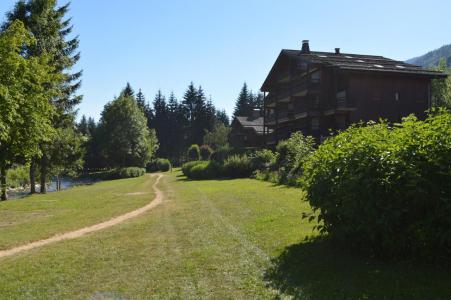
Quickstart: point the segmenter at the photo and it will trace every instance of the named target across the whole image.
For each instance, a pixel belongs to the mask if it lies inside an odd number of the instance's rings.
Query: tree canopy
[[[42,154],[38,145],[49,140],[54,132],[51,121],[55,113],[54,107],[50,104],[49,99],[58,95],[56,86],[62,79],[49,64],[49,57],[44,53],[39,56],[23,56],[23,47],[34,45],[36,41],[20,21],[13,21],[0,35],[0,114],[3,118],[0,118],[0,165],[2,176],[2,200],[6,199],[5,178],[6,168],[16,161],[29,161],[33,156]]]
[[[158,147],[158,143],[154,133],[148,129],[146,117],[132,97],[122,95],[104,106],[99,126],[100,136],[100,150],[105,156],[105,160],[108,167],[128,167],[130,166],[143,167],[149,162]]]

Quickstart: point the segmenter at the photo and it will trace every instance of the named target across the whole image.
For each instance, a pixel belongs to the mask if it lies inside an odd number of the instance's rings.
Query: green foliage
[[[225,145],[220,147],[213,152],[210,158],[212,160],[217,162],[222,163],[231,155],[232,149],[229,145]]]
[[[143,176],[146,172],[146,169],[137,167],[125,167],[123,168],[117,168],[105,171],[89,173],[89,174],[83,176],[83,177],[87,177],[93,180],[99,179],[102,180],[110,180],[130,178]]]
[[[214,161],[201,161],[201,162],[194,165],[191,168],[187,169],[187,173],[185,175],[189,178],[195,180],[203,180],[212,179],[220,177],[221,173],[221,165],[218,163]]]
[[[262,149],[264,150],[259,150],[255,152],[250,155],[253,169],[258,170],[264,170],[272,168],[275,165],[278,155],[272,151],[268,149]]]
[[[397,257],[409,255],[422,255],[432,257],[451,256],[451,201],[451,115],[449,111],[436,111],[424,121],[419,121],[413,116],[404,118],[402,124],[397,124],[393,129],[384,123],[353,126],[334,137],[327,139],[308,159],[304,165],[303,185],[308,195],[309,202],[318,213],[319,229],[337,240],[360,249],[371,250],[377,255],[388,257]]]
[[[200,160],[196,161],[191,161],[184,164],[183,164],[181,169],[183,174],[188,177],[189,175],[189,173],[193,167],[197,165],[202,163],[202,161],[198,161]]]
[[[6,169],[16,162],[28,161],[33,157],[41,154],[40,144],[49,140],[54,132],[52,126],[51,121],[54,116],[55,111],[49,100],[58,95],[56,87],[61,81],[61,77],[54,73],[54,69],[49,63],[49,57],[45,55],[30,57],[24,57],[23,48],[36,42],[20,21],[15,21],[0,34],[0,159],[0,164],[2,187],[2,199],[6,200]]]
[[[53,175],[58,176],[64,173],[65,174],[73,176],[77,175],[83,168],[83,159],[85,152],[83,145],[86,140],[84,136],[72,128],[67,127],[65,128],[57,128],[51,143],[44,146],[44,150],[48,159],[47,164],[49,175]]]
[[[279,173],[279,182],[282,183],[292,185],[296,185],[299,178],[302,174],[302,164],[311,154],[314,150],[314,139],[310,136],[305,136],[300,132],[293,133],[289,139],[279,142],[276,148],[278,154],[276,163]]]
[[[29,167],[27,166],[17,166],[8,170],[6,175],[7,181],[8,186],[14,188],[19,187],[23,187],[30,184],[29,177]]]
[[[432,106],[437,107],[444,107],[451,108],[451,75],[445,79],[436,79],[432,80],[431,88],[432,100]],[[446,63],[444,59],[442,59],[439,64],[434,70],[443,72],[451,74],[451,68],[447,67]]]
[[[98,130],[99,145],[100,151],[104,156],[108,167],[121,167],[130,166],[143,167],[150,161],[158,147],[158,143],[154,131],[148,129],[146,117],[133,98],[129,97],[120,97],[105,105],[102,115]]]
[[[206,145],[202,145],[200,148],[200,156],[202,160],[209,160],[213,151],[210,146]]]
[[[230,178],[241,178],[250,177],[254,170],[252,166],[252,162],[250,158],[246,155],[233,155],[228,158],[224,161],[223,171],[224,175]]]
[[[428,68],[437,66],[439,65],[441,60],[445,59],[447,62],[447,67],[451,66],[451,44],[447,45],[445,45],[439,48],[429,52],[419,57],[414,58],[407,60],[407,62],[413,64],[421,66],[424,68]]]
[[[188,159],[191,161],[196,161],[200,160],[201,156],[200,155],[200,149],[198,145],[196,144],[194,144],[190,146],[187,152]]]
[[[214,149],[218,149],[227,145],[228,141],[229,133],[230,135],[231,128],[222,123],[217,123],[219,124],[216,124],[212,131],[208,131],[206,132],[203,140],[204,144],[208,145]]]
[[[167,159],[162,158],[158,158],[156,161],[157,170],[160,171],[165,172],[171,170],[171,164],[169,160]]]

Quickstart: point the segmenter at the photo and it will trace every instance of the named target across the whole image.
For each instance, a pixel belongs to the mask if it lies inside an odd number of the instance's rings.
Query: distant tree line
[[[180,102],[172,92],[167,99],[159,90],[151,103],[147,102],[141,90],[136,94],[128,82],[116,100],[126,98],[133,101],[145,118],[146,127],[155,135],[155,140],[158,140],[157,156],[167,158],[176,163],[182,160],[190,144],[203,144],[205,135],[211,135],[218,130],[222,132],[224,127],[229,127],[229,118],[224,110],[219,110],[213,105],[212,100],[207,98],[202,87],[196,88],[192,82],[189,86]],[[117,158],[109,160],[105,152],[108,147],[102,146],[102,141],[107,140],[106,135],[112,132],[102,128],[108,123],[105,119],[107,109],[107,105],[98,124],[91,118],[82,117],[78,125],[78,131],[84,135],[87,139],[85,159],[85,168],[90,169],[102,168],[111,166],[118,161]],[[116,115],[110,119],[117,119]]]

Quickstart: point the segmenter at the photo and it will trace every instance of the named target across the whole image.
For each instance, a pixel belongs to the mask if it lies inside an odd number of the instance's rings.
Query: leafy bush
[[[200,160],[200,149],[198,145],[196,144],[194,144],[190,146],[187,153],[189,161],[196,161]]]
[[[263,150],[256,151],[255,153],[251,154],[251,158],[252,168],[256,170],[265,170],[271,168],[275,163],[277,159],[277,154],[272,151],[267,149],[263,149]]]
[[[220,176],[221,172],[221,165],[218,163],[214,161],[203,161],[199,164],[197,164],[192,167],[188,173],[188,178],[198,180],[202,180],[218,178]]]
[[[230,146],[228,145],[227,145],[219,147],[216,151],[215,150],[212,154],[210,158],[212,160],[217,162],[222,163],[230,156],[232,150]]]
[[[22,187],[30,184],[29,179],[29,167],[27,166],[18,166],[8,170],[6,176],[7,185],[10,187],[14,188],[18,187]]]
[[[171,170],[171,164],[169,160],[167,159],[162,158],[158,158],[156,161],[156,166],[158,171],[166,172],[167,171]]]
[[[221,173],[221,164],[213,161],[194,161],[186,163],[182,166],[182,171],[184,175],[191,179],[199,180],[210,179],[220,177]]]
[[[138,177],[143,176],[146,172],[144,168],[134,167],[128,167],[126,168],[120,168],[113,170],[111,177],[113,179],[127,178]]]
[[[185,176],[189,177],[190,176],[190,172],[193,167],[199,164],[203,163],[203,161],[191,161],[182,165],[182,172]]]
[[[413,116],[403,119],[403,123],[391,128],[386,123],[353,126],[340,134],[325,141],[318,149],[304,164],[303,184],[308,196],[309,202],[318,214],[319,229],[333,238],[362,250],[369,250],[377,255],[385,257],[396,257],[410,254],[433,257],[444,256],[451,257],[451,114],[447,111],[442,110],[428,117],[426,121],[419,121]]]
[[[224,161],[223,171],[226,176],[230,178],[241,178],[250,177],[253,171],[251,159],[246,155],[233,155],[228,158]]]
[[[84,175],[83,177],[89,178],[95,180],[95,179],[106,180],[110,180],[127,178],[138,177],[142,176],[146,173],[146,169],[137,167],[128,167],[124,168],[118,168],[105,171],[97,172],[92,173]]]
[[[276,164],[279,171],[279,182],[282,183],[292,185],[296,185],[302,173],[302,167],[303,163],[311,154],[314,150],[315,143],[313,137],[309,136],[305,136],[300,132],[293,133],[289,139],[279,142],[276,148],[278,154]]]
[[[202,160],[209,160],[213,151],[210,146],[206,145],[202,145],[200,148],[200,155]]]

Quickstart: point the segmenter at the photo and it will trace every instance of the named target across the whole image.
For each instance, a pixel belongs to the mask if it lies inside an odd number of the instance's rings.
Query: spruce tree
[[[242,88],[236,101],[235,108],[233,113],[234,117],[239,116],[248,116],[248,117],[252,115],[253,107],[253,101],[251,93],[249,91],[246,83],[244,83]]]
[[[159,89],[156,95],[153,102],[154,117],[153,120],[153,126],[155,129],[160,146],[158,150],[158,155],[162,157],[167,157],[168,149],[171,147],[168,143],[168,108],[165,97]]]
[[[146,103],[144,94],[142,92],[140,88],[139,91],[136,96],[136,100],[138,105],[143,112],[147,115],[147,110],[148,108]]]
[[[134,91],[129,82],[127,82],[126,86],[121,92],[119,97],[130,97],[134,98]]]

